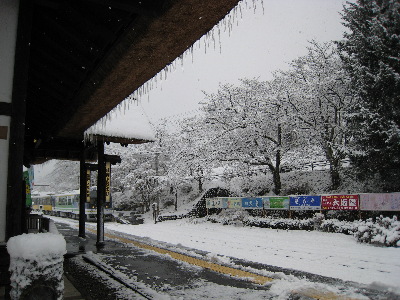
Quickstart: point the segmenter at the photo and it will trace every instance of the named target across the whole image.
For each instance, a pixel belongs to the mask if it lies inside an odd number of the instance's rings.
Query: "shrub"
[[[226,210],[219,215],[211,215],[207,216],[206,220],[211,222],[225,224],[223,225],[249,226],[265,228],[289,230],[319,230],[324,232],[341,233],[349,235],[354,235],[359,242],[372,244],[381,246],[396,247],[400,247],[400,223],[395,215],[391,218],[382,216],[377,217],[375,221],[371,218],[365,221],[360,220],[351,222],[349,221],[343,221],[336,219],[330,219],[324,221],[321,214],[315,214],[314,218],[300,219],[295,219],[267,217],[263,217],[251,216],[246,210],[230,211]]]
[[[320,226],[320,230],[324,232],[343,233],[349,235],[353,234],[356,228],[355,224],[352,222],[342,221],[335,219],[329,219],[327,220],[323,220]]]
[[[395,216],[391,218],[380,216],[379,218],[378,216],[374,222],[372,218],[365,221],[360,221],[358,225],[354,235],[359,242],[368,243],[383,246],[400,246],[400,223]]]

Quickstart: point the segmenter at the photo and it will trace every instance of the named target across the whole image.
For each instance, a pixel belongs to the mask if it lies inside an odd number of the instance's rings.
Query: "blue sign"
[[[249,198],[242,198],[242,207],[245,208],[262,209],[263,207],[263,199],[260,197],[256,198],[252,197],[247,197]]]
[[[290,196],[290,210],[320,210],[321,208],[321,196]]]

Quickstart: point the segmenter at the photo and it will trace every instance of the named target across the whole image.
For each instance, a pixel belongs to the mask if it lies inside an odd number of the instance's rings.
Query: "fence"
[[[49,230],[49,219],[40,215],[35,214],[31,214],[27,216],[26,221],[27,231],[28,233],[43,232],[48,232]]]

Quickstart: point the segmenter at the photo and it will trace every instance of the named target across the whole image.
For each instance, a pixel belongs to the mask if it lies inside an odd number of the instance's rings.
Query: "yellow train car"
[[[47,194],[40,195],[40,194],[34,195],[36,194],[32,195],[32,209],[34,210],[43,212],[45,214],[51,214],[53,210],[53,205],[54,199],[51,195]]]

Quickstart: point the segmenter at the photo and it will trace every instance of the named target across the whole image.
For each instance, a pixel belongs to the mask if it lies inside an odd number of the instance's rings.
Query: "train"
[[[73,190],[75,191],[60,193],[36,193],[32,194],[32,210],[41,212],[47,215],[72,218],[73,219],[79,219],[79,210],[80,194],[79,190]],[[90,201],[85,203],[85,213],[87,221],[95,221],[97,218],[97,191],[95,187],[92,187],[90,194]],[[112,201],[104,203],[104,220],[112,220],[113,216],[113,212]]]

